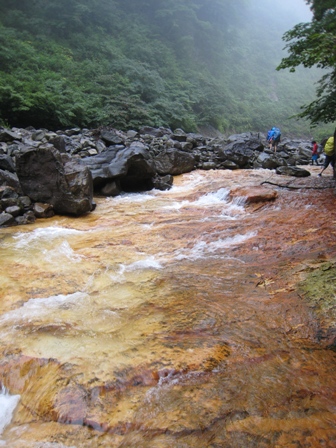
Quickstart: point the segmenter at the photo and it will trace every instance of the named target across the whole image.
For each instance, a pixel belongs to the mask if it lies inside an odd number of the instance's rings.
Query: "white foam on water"
[[[21,232],[17,234],[12,237],[17,241],[16,248],[22,248],[32,244],[36,242],[38,243],[42,240],[48,240],[48,241],[64,237],[71,235],[82,234],[85,232],[74,229],[71,229],[59,227],[48,227],[46,228],[40,228],[28,233]]]
[[[226,188],[222,188],[217,191],[208,193],[202,196],[197,200],[193,202],[193,205],[200,206],[210,206],[223,203],[223,201],[227,202],[228,200],[230,190]]]
[[[122,192],[121,194],[115,197],[107,197],[105,201],[110,202],[129,203],[137,203],[146,202],[155,198],[155,194],[147,193],[126,193]]]
[[[232,237],[217,240],[209,243],[209,242],[202,240],[198,242],[190,249],[185,249],[179,250],[175,257],[176,260],[181,260],[188,259],[193,260],[203,258],[214,255],[218,256],[218,251],[222,251],[230,247],[239,245],[243,243],[253,237],[257,235],[257,232],[250,232],[244,235],[239,234]],[[223,255],[223,253],[219,254],[219,255]]]
[[[146,259],[137,261],[125,266],[124,272],[128,272],[138,270],[152,269],[156,269],[159,270],[163,268],[161,264],[156,260],[154,256],[153,256]]]
[[[63,307],[66,306],[69,308],[78,306],[81,300],[85,299],[88,295],[82,292],[77,292],[72,294],[66,295],[62,295],[52,296],[45,298],[30,299],[21,307],[15,310],[10,311],[1,316],[0,321],[5,321],[23,319],[28,320],[47,314],[51,311],[54,311]]]
[[[246,197],[242,196],[237,196],[232,199],[232,204],[238,207],[240,207],[245,206],[246,202]]]
[[[6,426],[11,422],[15,409],[18,404],[20,399],[20,395],[10,395],[6,388],[1,385],[0,390],[0,435],[2,434]]]
[[[169,204],[161,208],[171,210],[179,210],[185,207],[187,207],[191,205],[192,204],[190,201],[186,200],[182,201],[179,201],[181,202],[176,201]]]
[[[147,224],[143,224],[142,227],[144,230],[149,230],[153,229],[153,228],[155,224],[154,222]]]
[[[118,283],[123,283],[125,280],[124,272],[125,272],[126,265],[122,264],[119,264],[117,269],[115,273],[111,273],[110,272],[109,277],[113,282]]]
[[[83,257],[75,253],[68,242],[64,240],[61,244],[52,250],[48,250],[44,249],[42,251],[45,257],[45,260],[51,263],[57,262],[60,263],[62,258],[65,258],[72,262],[77,263],[82,261]]]
[[[123,283],[125,280],[125,273],[137,271],[152,270],[159,270],[163,269],[162,263],[158,261],[157,257],[153,256],[149,256],[148,258],[142,259],[129,264],[120,264],[117,274],[110,274],[110,279],[117,283]]]
[[[52,264],[56,263],[60,265],[64,261],[69,261],[72,263],[78,263],[84,258],[74,252],[66,238],[75,235],[84,234],[84,231],[59,227],[49,227],[37,229],[29,233],[20,232],[13,237],[16,241],[14,248],[19,251],[21,256],[31,257],[28,249],[34,250],[36,255],[42,256],[45,261]],[[58,240],[60,241],[58,245]]]
[[[209,207],[213,207],[219,205],[223,207],[220,213],[219,217],[226,219],[232,220],[236,219],[246,212],[244,208],[245,202],[245,198],[235,198],[232,202],[229,198],[230,189],[225,188],[218,189],[219,190],[202,195],[200,198],[194,201],[190,201],[186,200],[178,202],[176,201],[162,208],[169,209],[173,209],[178,210],[182,209],[186,207],[200,207],[204,208]],[[211,219],[210,217],[206,217],[202,220],[205,221]]]
[[[240,219],[243,214],[245,215],[246,213],[245,209],[243,205],[234,201],[230,203],[229,203],[227,207],[221,211],[220,217],[223,218],[231,220]]]
[[[257,232],[250,232],[244,235],[239,234],[232,237],[228,237],[224,239],[220,239],[210,242],[203,240],[199,241],[191,248],[183,249],[179,249],[172,254],[166,254],[162,253],[140,260],[134,262],[130,264],[120,264],[118,272],[115,274],[110,274],[111,280],[118,283],[121,283],[125,281],[125,273],[139,270],[154,269],[159,270],[163,269],[165,265],[175,261],[190,260],[194,260],[211,257],[228,257],[228,253],[223,253],[223,250],[235,246],[242,244],[251,238],[257,235]]]
[[[185,200],[181,201],[176,201],[164,207],[166,209],[174,209],[178,210],[183,208],[192,206],[199,207],[204,207],[218,205],[218,204],[223,205],[223,202],[228,202],[229,189],[222,188],[217,191],[209,193],[203,195],[198,199],[194,201]]]
[[[151,194],[158,196],[168,196],[172,193],[174,194],[179,193],[183,193],[194,190],[201,185],[205,185],[209,182],[202,175],[196,172],[187,173],[183,174],[183,185],[176,185],[174,182],[169,190],[159,190],[157,189],[151,190]]]

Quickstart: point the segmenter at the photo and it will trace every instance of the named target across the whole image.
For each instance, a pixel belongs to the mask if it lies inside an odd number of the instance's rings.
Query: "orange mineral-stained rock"
[[[155,448],[186,446],[196,448],[211,447],[288,448],[294,444],[313,448],[336,446],[336,355],[335,351],[336,293],[335,182],[329,177],[317,177],[320,167],[308,167],[313,176],[302,178],[279,177],[269,170],[204,171],[191,173],[174,178],[174,188],[168,192],[155,191],[116,198],[97,198],[97,209],[81,219],[53,217],[22,228],[4,228],[0,237],[3,265],[0,274],[0,381],[10,395],[20,395],[20,400],[0,439],[10,448],[31,448],[53,446],[60,448]],[[8,398],[0,391],[0,404]]]
[[[275,200],[278,196],[278,193],[274,190],[269,188],[258,186],[247,186],[243,187],[237,187],[230,190],[230,197],[235,198],[240,197],[244,199],[246,203],[253,203],[271,201]]]

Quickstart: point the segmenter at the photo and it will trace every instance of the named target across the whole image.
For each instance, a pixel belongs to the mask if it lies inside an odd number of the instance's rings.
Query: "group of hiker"
[[[314,161],[318,165],[318,160],[322,151],[325,155],[324,163],[322,169],[318,176],[321,177],[325,169],[330,165],[332,166],[333,170],[333,177],[336,178],[336,168],[335,170],[336,153],[335,149],[336,145],[336,128],[334,134],[335,135],[323,140],[319,145],[314,139],[312,142],[312,160],[311,164],[314,165]],[[269,149],[272,150],[272,148],[276,154],[281,137],[281,133],[280,129],[276,127],[272,127],[267,134],[267,141],[269,144]]]

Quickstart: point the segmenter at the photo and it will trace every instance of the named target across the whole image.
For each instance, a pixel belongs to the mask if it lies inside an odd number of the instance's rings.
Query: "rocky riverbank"
[[[186,133],[180,129],[175,129],[143,127],[139,130],[122,131],[110,128],[104,128],[91,130],[78,128],[54,132],[43,129],[10,129],[0,128],[0,226],[7,226],[31,223],[37,218],[46,218],[55,214],[80,216],[95,209],[94,195],[116,196],[123,192],[147,191],[154,188],[162,190],[169,189],[172,185],[174,176],[198,169],[204,170],[217,169],[225,170],[266,168],[284,174],[299,177],[309,176],[310,172],[297,166],[310,164],[311,157],[311,142],[300,139],[294,140],[283,138],[276,154],[269,149],[264,134],[251,132],[225,137],[210,138],[200,134]]]

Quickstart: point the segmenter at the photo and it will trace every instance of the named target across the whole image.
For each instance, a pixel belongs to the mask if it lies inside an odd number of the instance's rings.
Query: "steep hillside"
[[[282,58],[282,34],[291,26],[283,2],[270,11],[266,1],[223,0],[74,0],[0,0],[0,121],[11,126],[32,126],[54,129],[72,126],[89,127],[109,125],[122,129],[137,128],[142,125],[180,127],[192,132],[202,125],[210,125],[223,132],[251,130],[264,130],[276,123],[287,133],[306,134],[310,131],[308,124],[287,119],[297,112],[302,103],[313,98],[317,74],[307,70],[295,75],[274,70]]]

